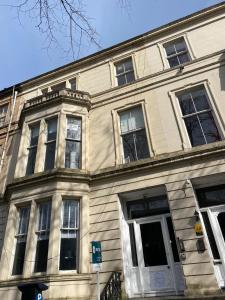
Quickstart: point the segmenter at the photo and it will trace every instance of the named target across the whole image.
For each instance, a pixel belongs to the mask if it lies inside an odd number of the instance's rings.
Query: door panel
[[[162,231],[161,224],[160,222],[151,222],[153,223],[140,224],[141,238],[142,242],[142,246],[144,259],[145,267],[168,265],[164,242],[163,237]]]

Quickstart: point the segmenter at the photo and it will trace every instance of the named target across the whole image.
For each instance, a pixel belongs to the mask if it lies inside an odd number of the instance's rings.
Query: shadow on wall
[[[221,91],[225,91],[225,53],[223,53],[220,58],[219,60],[220,62],[219,74],[220,80]]]

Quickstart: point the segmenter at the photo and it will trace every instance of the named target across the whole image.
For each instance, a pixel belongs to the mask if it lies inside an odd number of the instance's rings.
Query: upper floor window
[[[135,79],[134,71],[133,66],[132,59],[131,57],[127,59],[117,63],[115,65],[116,70],[116,74],[118,86],[126,84],[134,81]]]
[[[186,44],[184,38],[180,38],[176,40],[175,40],[164,45],[165,50],[167,55],[167,59],[169,63],[170,67],[174,67],[185,63],[190,61],[191,60],[189,52]]]
[[[12,275],[18,275],[22,274],[23,270],[23,269],[25,254],[26,247],[27,235],[29,220],[29,216],[30,208],[28,207],[22,207],[20,208],[19,209],[19,220],[18,225],[17,232],[15,236],[16,240],[16,246],[14,259]]]
[[[53,169],[55,164],[55,154],[56,148],[57,130],[57,118],[54,118],[47,120],[47,137],[46,146],[45,165],[45,170]]]
[[[144,121],[143,114],[141,106],[138,106],[122,112],[119,114],[120,118],[121,137],[123,146],[124,158],[125,162],[128,162],[146,158],[150,156],[147,139]]]
[[[71,117],[67,117],[67,125],[66,142],[65,163],[65,167],[68,168],[80,168],[81,164],[81,119],[79,118]]]
[[[30,128],[30,143],[28,149],[29,154],[28,155],[27,167],[26,171],[26,175],[33,174],[34,172],[36,158],[38,141],[39,133],[39,124],[36,125],[31,127]]]
[[[49,200],[48,202],[40,203],[38,206],[38,224],[36,233],[37,235],[37,242],[36,251],[35,264],[34,271],[37,272],[45,272],[47,268],[48,253],[49,237],[50,226],[51,208],[51,203]]]
[[[64,82],[66,81],[62,82],[58,84],[51,86],[51,90],[54,91],[58,91],[66,88],[66,82]]]
[[[61,82],[57,84],[54,84],[50,86],[46,87],[42,89],[41,90],[42,95],[43,95],[49,92],[54,91],[58,91],[62,90],[66,88],[68,88],[74,91],[77,89],[77,81],[76,77],[69,79],[65,81]]]
[[[76,78],[71,79],[69,81],[70,89],[74,91],[77,89],[77,85]]]
[[[0,106],[0,127],[4,126],[6,119],[6,117],[8,109],[8,104],[7,104]]]
[[[210,143],[222,140],[215,122],[212,109],[209,104],[209,100],[204,86],[199,86],[192,89],[184,92],[180,94],[178,94],[178,98],[183,118],[189,137],[192,146],[196,146]]]
[[[61,235],[60,258],[60,270],[77,270],[78,253],[78,249],[79,237],[78,239],[79,231],[79,201],[75,200],[63,200],[62,215]]]

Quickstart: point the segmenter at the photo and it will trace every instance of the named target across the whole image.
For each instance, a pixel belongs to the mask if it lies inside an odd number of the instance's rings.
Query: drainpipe
[[[10,118],[7,130],[7,132],[3,148],[3,150],[0,162],[0,175],[1,173],[1,172],[3,165],[6,153],[7,145],[9,137],[9,135],[11,128],[14,112],[16,100],[17,94],[19,92],[15,91],[15,86],[13,86],[12,101],[12,106]]]

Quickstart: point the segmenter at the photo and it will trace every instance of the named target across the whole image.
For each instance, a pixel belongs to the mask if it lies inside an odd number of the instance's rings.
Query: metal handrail
[[[103,290],[100,297],[100,300],[117,300],[121,299],[121,282],[120,277],[121,273],[119,272],[113,272],[110,277]]]

